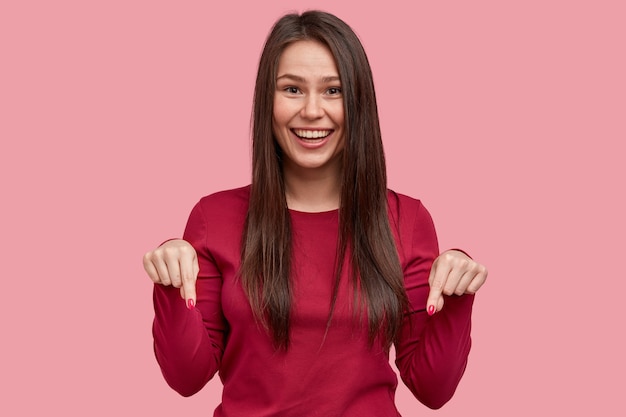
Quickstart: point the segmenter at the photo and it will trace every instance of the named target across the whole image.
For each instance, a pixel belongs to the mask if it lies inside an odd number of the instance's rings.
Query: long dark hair
[[[272,119],[277,70],[280,55],[289,44],[301,40],[314,40],[328,47],[335,59],[343,91],[345,134],[339,217],[339,236],[334,289],[329,312],[329,327],[335,306],[342,268],[349,264],[355,299],[361,300],[361,313],[367,314],[370,344],[379,336],[387,349],[395,339],[408,303],[400,264],[388,218],[386,171],[372,73],[364,50],[357,36],[347,24],[333,15],[318,11],[309,11],[299,14],[286,14],[275,23],[266,41],[259,64],[254,97],[252,136],[253,143],[251,195],[242,241],[241,280],[255,316],[268,328],[277,348],[288,348],[292,291],[290,281],[292,241],[289,211],[286,204],[285,189],[279,148],[273,136]]]

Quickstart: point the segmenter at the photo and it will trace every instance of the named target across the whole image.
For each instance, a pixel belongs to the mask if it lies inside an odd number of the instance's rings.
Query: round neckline
[[[298,215],[301,216],[318,216],[331,215],[335,214],[339,212],[339,208],[329,210],[314,212],[301,211],[299,210],[288,208],[288,211],[292,214]]]

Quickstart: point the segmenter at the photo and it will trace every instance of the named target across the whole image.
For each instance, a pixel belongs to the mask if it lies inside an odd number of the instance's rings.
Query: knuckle
[[[153,251],[149,251],[144,254],[142,260],[143,258],[143,262],[144,266],[146,266],[152,263],[153,263],[155,257]]]
[[[449,263],[451,263],[455,261],[456,257],[450,252],[446,252],[443,256],[443,260]]]
[[[474,280],[468,285],[467,292],[473,294],[477,292],[482,286],[484,282],[484,280],[476,279],[478,280]]]
[[[443,292],[444,294],[449,296],[454,294],[454,289],[452,288],[447,288],[447,287],[443,289]]]
[[[479,286],[474,283],[471,283],[466,290],[465,293],[470,294],[475,294],[479,287]]]
[[[176,249],[170,246],[166,246],[166,247],[161,248],[161,250],[165,256],[170,257],[176,253]]]
[[[468,269],[472,269],[473,267],[472,262],[468,259],[458,259],[457,258],[456,263],[460,268],[467,270]]]
[[[476,262],[473,262],[471,266],[471,270],[477,274],[481,272],[482,268],[482,265]]]

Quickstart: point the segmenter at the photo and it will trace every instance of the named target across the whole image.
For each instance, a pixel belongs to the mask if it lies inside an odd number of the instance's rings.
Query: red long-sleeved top
[[[275,351],[269,335],[255,320],[240,283],[234,278],[240,264],[240,244],[249,198],[249,186],[204,197],[192,210],[184,235],[197,251],[200,269],[197,284],[197,302],[195,310],[187,309],[176,288],[154,285],[155,317],[153,327],[155,354],[167,383],[181,395],[188,396],[200,390],[218,371],[224,386],[222,402],[215,411],[214,417],[255,416],[398,417],[394,401],[397,378],[389,363],[389,352],[379,345],[370,348],[367,335],[367,323],[355,323],[353,312],[349,305],[353,299],[349,278],[343,277],[331,326],[324,341],[333,281],[338,228],[338,211],[307,213],[290,210],[293,235],[293,299],[289,350]],[[406,315],[399,339],[395,346],[396,360],[402,379],[418,399],[428,407],[439,408],[452,397],[465,368],[470,347],[471,312],[474,296],[447,297],[443,310],[430,318],[425,312],[430,268],[439,251],[431,216],[418,200],[389,192],[389,216],[403,270],[411,309]]]

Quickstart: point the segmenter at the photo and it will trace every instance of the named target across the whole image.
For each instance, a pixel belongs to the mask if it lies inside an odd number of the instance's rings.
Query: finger
[[[426,303],[426,308],[428,315],[433,315],[435,312],[435,307],[438,303],[438,300],[441,296],[441,288],[434,282],[436,273],[436,264],[433,264],[430,271],[428,280],[430,288],[428,297]]]
[[[449,265],[442,265],[436,261],[430,271],[429,280],[430,289],[426,305],[428,314],[431,315],[440,310],[439,306],[443,306],[442,292],[445,285],[446,279],[450,271]]]
[[[160,284],[167,286],[171,285],[171,281],[170,276],[167,265],[161,256],[155,255],[153,253],[152,263],[156,270],[159,277]]]
[[[165,263],[167,267],[168,274],[171,281],[171,285],[177,288],[180,288],[182,284],[181,277],[179,261],[178,257],[176,254],[166,250],[165,255]]]
[[[438,312],[442,310],[444,305],[445,298],[444,298],[442,294],[439,299],[437,303],[435,312]]]
[[[469,294],[473,294],[477,292],[484,284],[487,278],[488,274],[487,268],[479,264],[477,273],[468,285],[465,292]]]
[[[474,271],[466,271],[462,276],[459,281],[453,293],[458,296],[465,294],[470,284],[475,277],[476,276]]]
[[[151,252],[149,252],[144,255],[143,261],[143,265],[146,272],[150,278],[154,283],[161,283],[161,281],[158,273],[157,270],[152,261],[151,254]]]
[[[444,294],[449,296],[455,294],[455,291],[459,285],[460,282],[466,271],[464,267],[455,267],[451,267],[447,277],[445,278],[445,282],[443,290]]]
[[[193,253],[185,253],[181,259],[180,266],[182,282],[183,295],[189,308],[194,307],[196,300],[196,287],[197,275],[199,270],[197,258],[194,251]]]

